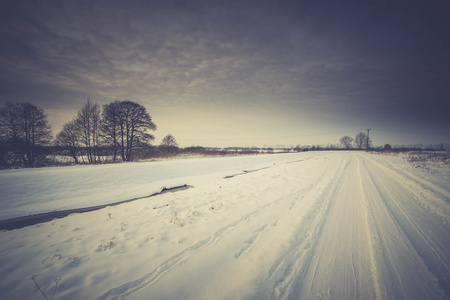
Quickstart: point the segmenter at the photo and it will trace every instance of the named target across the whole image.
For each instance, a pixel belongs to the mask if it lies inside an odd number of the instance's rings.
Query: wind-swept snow
[[[265,155],[176,160],[172,160],[142,163],[131,163],[53,168],[10,170],[0,171],[0,220],[57,210],[61,210],[106,204],[150,195],[159,192],[163,189],[183,185],[194,185],[210,178],[218,178],[235,175],[245,171],[251,171],[291,161],[297,159],[296,154],[280,154],[276,155]],[[311,153],[301,159],[324,155],[319,153]]]
[[[41,299],[43,295],[33,291],[34,284],[30,277],[37,274],[36,280],[47,295],[51,295],[55,286],[54,279],[61,278],[55,299],[374,299],[450,299],[450,227],[448,174],[440,172],[430,173],[411,168],[398,157],[382,156],[358,152],[323,152],[268,156],[160,162],[158,168],[152,163],[61,169],[60,177],[49,192],[34,183],[36,193],[34,197],[26,191],[28,210],[4,200],[9,194],[2,193],[1,208],[6,207],[7,215],[22,211],[37,211],[33,199],[44,201],[49,194],[54,199],[41,205],[46,208],[55,209],[104,200],[103,191],[117,197],[119,191],[125,191],[120,197],[135,197],[170,183],[194,185],[191,189],[152,197],[92,212],[72,215],[63,219],[16,230],[0,232],[0,293],[7,299]],[[0,179],[10,178],[8,190],[15,193],[14,199],[19,200],[20,186],[33,182],[33,172],[3,172]],[[155,176],[155,184],[143,176],[146,169],[179,170],[179,174]],[[115,188],[93,174],[111,174],[113,169],[119,175],[121,188]],[[98,185],[91,184],[75,198],[63,191],[65,187],[78,186],[97,179]],[[86,169],[92,176],[85,178],[72,174]],[[47,174],[48,178],[56,178],[51,168],[34,174]],[[56,191],[61,191],[64,200],[56,201]],[[125,178],[138,174],[136,184]],[[50,190],[51,183],[35,178]]]

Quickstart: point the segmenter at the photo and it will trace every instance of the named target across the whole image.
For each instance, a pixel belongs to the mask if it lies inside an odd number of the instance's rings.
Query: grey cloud
[[[417,1],[410,1],[406,4],[357,1],[239,1],[217,2],[187,1],[107,1],[27,2],[17,1],[14,7],[3,10],[0,22],[0,41],[7,46],[0,49],[0,87],[8,97],[26,97],[26,90],[35,95],[58,95],[44,97],[49,105],[55,105],[94,98],[107,102],[115,99],[138,98],[160,106],[222,105],[251,107],[280,105],[291,111],[313,110],[342,115],[376,114],[383,120],[386,116],[395,117],[391,111],[395,111],[399,119],[411,122],[427,109],[427,121],[438,120],[439,124],[445,124],[445,112],[450,108],[446,101],[448,93],[449,44],[446,13]]]

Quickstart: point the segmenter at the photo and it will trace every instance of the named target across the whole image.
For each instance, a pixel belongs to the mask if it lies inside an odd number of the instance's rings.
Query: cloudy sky
[[[283,1],[216,1],[34,1],[7,1],[0,3],[0,102],[31,102],[44,108],[56,134],[64,123],[71,120],[88,98],[102,105],[115,100],[132,100],[145,106],[157,125],[156,144],[168,133],[173,134],[181,145],[228,146],[300,145],[338,143],[342,135],[354,135],[371,127],[371,136],[375,145],[391,144],[450,143],[450,9],[446,0],[411,1],[323,1],[319,0]]]

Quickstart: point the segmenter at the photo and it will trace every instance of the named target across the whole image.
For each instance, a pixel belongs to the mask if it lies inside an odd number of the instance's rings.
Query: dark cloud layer
[[[307,119],[310,132],[322,126],[310,122],[316,115],[328,122],[329,130],[354,128],[358,131],[368,127],[385,128],[393,131],[436,132],[435,138],[418,134],[409,141],[449,142],[450,83],[450,11],[445,1],[426,1],[57,1],[3,1],[0,8],[0,101],[31,101],[50,109],[74,111],[89,97],[103,104],[116,99],[132,99],[155,109],[162,123],[170,110],[187,108],[206,113],[224,111],[223,119],[238,112],[245,112],[279,120],[289,118]],[[306,125],[292,121],[291,133]],[[170,130],[177,131],[174,124]]]

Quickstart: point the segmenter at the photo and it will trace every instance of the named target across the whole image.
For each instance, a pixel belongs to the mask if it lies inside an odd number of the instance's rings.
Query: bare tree
[[[55,141],[55,145],[60,146],[67,150],[75,161],[76,164],[79,164],[78,157],[80,150],[79,137],[80,139],[80,133],[74,120],[64,124],[62,131],[57,134]]]
[[[156,126],[153,122],[145,107],[137,103],[127,100],[123,101],[116,101],[106,106],[103,114],[104,124],[104,131],[110,144],[119,149],[123,161],[131,161],[133,156],[133,150],[137,144],[138,145],[148,144],[154,140],[154,136],[147,131],[152,130],[156,130]]]
[[[43,109],[36,106],[28,102],[15,104],[8,101],[4,107],[0,108],[0,135],[7,144],[8,148],[20,157],[25,167],[35,167],[39,159],[43,159],[46,155],[42,150],[42,146],[48,145],[52,139],[51,128]]]
[[[340,142],[343,146],[345,149],[350,149],[352,145],[352,143],[354,139],[352,137],[348,136],[343,136],[340,140]]]
[[[119,113],[120,113],[121,101],[115,101],[103,106],[102,119],[102,132],[106,142],[110,144],[113,148],[113,161],[116,161],[117,153],[120,147],[119,140],[120,128],[122,120]]]
[[[161,143],[160,146],[161,151],[167,153],[173,153],[178,151],[178,144],[175,139],[170,133],[163,138]]]
[[[365,133],[361,132],[356,135],[354,142],[356,148],[359,149],[365,148],[367,144],[367,135]]]
[[[167,146],[178,147],[178,143],[177,143],[175,138],[170,134],[167,134],[162,140],[161,145],[163,146]]]
[[[91,100],[87,100],[87,101],[80,110],[74,120],[80,140],[84,144],[87,158],[89,163],[95,163],[99,155],[100,133],[100,108],[97,103],[92,103]]]

